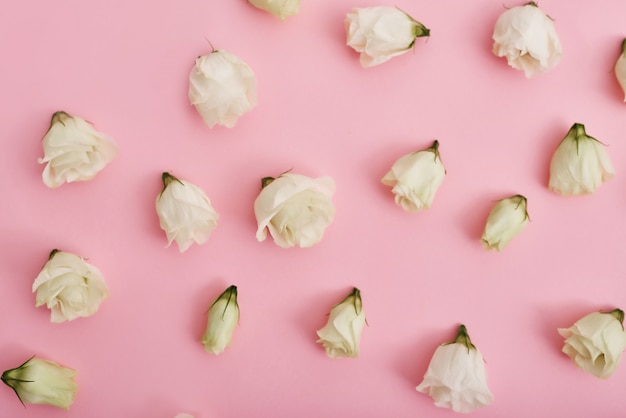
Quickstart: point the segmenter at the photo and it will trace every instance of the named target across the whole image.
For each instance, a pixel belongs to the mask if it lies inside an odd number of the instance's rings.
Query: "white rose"
[[[616,370],[620,362],[622,353],[626,346],[626,335],[623,324],[624,318],[624,312],[618,308],[610,312],[594,312],[577,321],[571,328],[558,328],[559,334],[565,338],[565,344],[562,350],[581,369],[599,378],[605,379],[611,376]]]
[[[614,68],[615,73],[617,80],[625,95],[624,102],[626,102],[626,39],[624,39],[622,43],[621,49],[621,53],[616,61]]]
[[[500,251],[520,232],[524,229],[529,220],[529,216],[527,210],[527,199],[521,195],[516,195],[498,201],[491,210],[486,222],[485,228],[481,238],[484,248]]]
[[[186,413],[179,413],[173,418],[194,418],[194,416],[190,414]]]
[[[396,7],[378,6],[376,7],[356,8],[346,16],[345,25],[347,36],[347,45],[360,53],[360,64],[364,67],[369,67],[381,64],[394,57],[405,53],[414,46],[416,37],[430,37],[430,30],[407,14]]]
[[[395,202],[408,212],[416,212],[430,207],[437,191],[443,180],[446,173],[438,151],[439,142],[435,141],[430,148],[403,156],[394,163],[389,171],[381,180],[383,184],[392,187],[392,191],[395,195]]]
[[[536,3],[532,1],[524,5],[511,8],[501,14],[496,23],[493,34],[494,43],[492,52],[499,57],[506,57],[509,65],[514,68],[525,72],[526,77],[530,78],[539,73],[552,69],[560,60],[562,53],[561,46],[552,19],[539,8]]]
[[[110,294],[101,272],[94,266],[85,262],[83,258],[74,254],[53,249],[48,260],[32,285],[32,291],[36,293],[36,307],[46,305],[51,311],[51,322],[57,323],[72,320],[78,317],[88,317],[97,312],[101,303]]]
[[[335,209],[331,199],[335,189],[335,182],[329,177],[324,177],[313,179],[302,175],[285,173],[277,178],[268,177],[263,179],[263,187],[254,203],[254,210],[258,225],[256,236],[259,241],[265,240],[268,230],[278,246],[285,248],[297,245],[303,248],[313,246],[322,239],[325,229],[334,219]]]
[[[46,164],[42,175],[43,181],[48,187],[55,188],[65,183],[90,180],[110,162],[114,159],[118,152],[117,146],[106,134],[96,131],[91,124],[78,117],[71,116],[62,110],[53,114],[49,128],[42,140],[44,157],[37,160],[41,164]]]
[[[238,57],[221,50],[215,50],[211,53],[197,58],[189,77],[189,99],[201,116],[206,124],[211,128],[217,124],[229,127],[234,127],[239,117],[253,108],[257,102],[256,78],[250,67]]]
[[[74,400],[77,389],[77,385],[74,381],[76,371],[61,366],[55,362],[32,357],[19,367],[5,371],[2,375],[1,380],[14,390],[20,401],[24,404],[45,404],[54,406],[65,409],[69,409]]]
[[[362,331],[366,322],[365,314],[362,305],[362,301],[359,289],[353,288],[352,292],[338,304],[331,308],[329,318],[326,325],[321,329],[316,332],[319,337],[317,342],[322,343],[328,356],[332,358],[342,357],[357,358],[359,354],[359,346]]]
[[[164,171],[162,178],[164,187],[157,197],[156,202],[156,209],[160,222],[160,226],[166,233],[169,247],[173,240],[177,242],[180,252],[184,252],[195,242],[199,244],[205,243],[216,226],[219,215],[213,208],[209,199],[202,189],[184,180],[179,179]]]
[[[468,413],[476,409],[490,405],[493,401],[493,396],[487,385],[485,364],[481,353],[471,342],[464,325],[461,325],[456,338],[453,342],[441,345],[434,352],[423,380],[415,389],[420,392],[431,396],[438,407],[450,408],[457,412]]]
[[[603,183],[614,177],[615,171],[603,144],[594,138],[586,134],[584,125],[575,123],[555,151],[551,160],[550,169],[549,189],[561,195],[578,195],[591,194]]]
[[[206,351],[213,354],[217,355],[223,352],[231,343],[234,331],[239,320],[240,312],[237,300],[237,287],[233,285],[227,288],[211,305],[208,311],[208,319],[206,329],[201,341]]]
[[[291,16],[298,14],[300,7],[301,0],[249,0],[249,3],[260,9],[267,11],[271,13],[277,17],[284,20],[286,17]]]

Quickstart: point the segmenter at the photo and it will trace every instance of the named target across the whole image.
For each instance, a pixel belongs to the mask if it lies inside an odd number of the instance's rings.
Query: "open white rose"
[[[555,151],[551,160],[550,169],[549,189],[561,195],[578,195],[591,194],[603,183],[614,177],[615,172],[604,145],[594,138],[586,134],[584,125],[575,123]]]
[[[527,199],[521,195],[515,195],[498,201],[489,213],[481,240],[485,249],[493,249],[500,251],[520,232],[524,229],[529,220],[529,216],[527,210]]]
[[[599,378],[605,379],[611,376],[616,370],[620,363],[622,353],[626,346],[626,335],[623,324],[624,318],[624,312],[618,308],[610,312],[593,312],[580,319],[571,328],[558,328],[559,334],[565,338],[565,344],[562,351],[569,356],[576,366],[589,373]]]
[[[554,26],[552,19],[543,12],[536,3],[532,1],[522,6],[512,7],[501,14],[496,23],[493,34],[494,42],[492,52],[499,57],[506,57],[509,65],[517,70],[523,70],[528,78],[549,70],[556,66],[562,55],[561,45]]]
[[[61,110],[52,115],[50,126],[42,141],[44,157],[37,160],[41,164],[46,164],[42,175],[43,181],[48,187],[55,188],[65,183],[90,180],[110,162],[114,159],[118,152],[117,147],[110,137],[103,133],[96,131],[91,124],[78,117],[72,116]]]
[[[214,50],[213,52],[197,58],[189,77],[189,99],[203,119],[206,124],[211,128],[216,125],[222,125],[230,128],[234,127],[239,117],[252,109],[257,103],[256,77],[250,67],[242,60],[236,56],[221,50]]]
[[[286,17],[291,16],[298,14],[300,7],[301,0],[249,0],[249,3],[260,9],[267,11],[271,13],[277,17],[284,20]]]
[[[48,260],[32,285],[32,291],[36,293],[36,307],[46,305],[51,311],[51,322],[57,323],[72,320],[79,317],[88,317],[97,312],[101,303],[110,294],[101,272],[94,266],[84,261],[82,257],[74,254],[53,249]]]
[[[493,401],[493,396],[487,385],[485,363],[481,353],[471,342],[465,326],[461,324],[456,339],[452,342],[441,345],[434,352],[423,380],[415,389],[420,392],[431,396],[438,407],[450,408],[457,412],[468,413],[476,409],[490,405]]]
[[[276,178],[269,177],[262,179],[263,187],[254,203],[254,210],[258,225],[256,236],[259,241],[265,241],[268,229],[277,246],[285,248],[297,245],[303,248],[315,245],[322,239],[325,229],[334,220],[335,209],[331,199],[335,189],[335,182],[329,177],[322,177],[315,179],[297,174],[286,173]]]
[[[623,39],[621,47],[621,52],[614,66],[615,75],[617,80],[625,95],[624,102],[626,102],[626,39]]]
[[[240,312],[237,300],[237,286],[231,285],[212,303],[208,311],[208,319],[206,329],[201,341],[206,351],[213,354],[218,355],[224,351],[231,343],[233,334],[239,320]]]
[[[77,385],[74,380],[76,373],[74,370],[61,366],[56,362],[32,357],[19,367],[5,371],[2,375],[1,380],[14,390],[20,401],[24,404],[46,404],[65,409],[69,409],[74,400],[77,389]]]
[[[347,45],[360,53],[360,64],[364,67],[369,67],[381,64],[396,56],[406,53],[414,46],[416,37],[430,37],[430,30],[407,14],[398,8],[385,6],[375,6],[377,7],[355,8],[346,16],[345,25],[347,36]]]
[[[168,246],[175,240],[181,253],[185,251],[194,243],[203,244],[208,240],[212,230],[216,227],[219,215],[213,208],[209,199],[202,189],[187,181],[179,179],[164,171],[162,178],[164,187],[157,197],[156,202],[156,209],[160,222],[160,226],[166,233],[168,241]]]
[[[359,346],[362,331],[366,322],[365,314],[362,305],[362,301],[359,289],[353,288],[352,292],[338,304],[331,308],[329,318],[326,325],[321,329],[316,332],[319,337],[317,342],[323,345],[328,356],[332,358],[342,357],[357,358],[359,354]]]
[[[395,196],[395,202],[408,212],[416,212],[430,207],[437,191],[444,178],[446,171],[442,163],[438,149],[439,141],[434,141],[433,145],[426,149],[403,156],[394,163],[389,171],[381,180],[383,184],[392,187],[392,192]]]

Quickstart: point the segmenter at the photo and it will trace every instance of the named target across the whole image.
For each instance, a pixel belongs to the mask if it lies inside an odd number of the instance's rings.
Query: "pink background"
[[[447,417],[455,413],[435,407],[430,398],[415,391],[438,344],[451,340],[462,322],[485,357],[494,404],[472,415],[478,417],[623,417],[626,365],[605,382],[580,371],[561,351],[562,339],[556,332],[591,311],[626,306],[624,231],[626,227],[626,106],[612,70],[625,34],[626,2],[615,0],[590,2],[544,1],[539,6],[554,19],[565,53],[555,70],[529,80],[491,53],[491,33],[497,16],[505,10],[500,0],[452,1],[304,1],[299,15],[283,21],[240,0],[142,1],[112,0],[13,1],[0,17],[2,120],[0,127],[3,206],[0,261],[0,370],[10,369],[34,354],[77,369],[78,395],[69,413],[49,406],[21,406],[10,387],[0,388],[1,417],[171,417],[184,410],[198,417]],[[294,173],[335,178],[337,216],[320,244],[310,249],[281,249],[270,241],[256,242],[253,203],[263,178],[292,169]],[[206,39],[245,60],[257,75],[259,104],[232,129],[206,127],[187,99],[187,78],[196,56],[210,52]],[[94,180],[48,189],[41,180],[41,141],[52,113],[58,109],[83,117],[114,138],[121,152]],[[102,270],[112,293],[95,316],[51,325],[47,308],[35,308],[31,285],[53,247],[80,254]],[[416,41],[415,50],[375,68],[361,69],[357,54],[345,45],[343,19],[352,6],[397,5],[432,30],[432,37]],[[589,134],[606,143],[618,175],[591,196],[564,198],[547,191],[549,161],[554,149],[574,122],[584,123]],[[154,208],[164,170],[204,188],[221,218],[208,243],[181,254],[175,246],[167,248]],[[404,213],[380,179],[398,156],[430,145],[436,138],[448,173],[430,210],[416,214]],[[360,358],[330,360],[316,341],[315,331],[323,326],[329,309],[354,287],[360,287],[369,325],[362,334]],[[517,193],[527,196],[531,223],[502,253],[485,251],[478,240],[493,201]],[[238,285],[241,317],[231,348],[218,357],[206,353],[200,343],[209,303],[230,284]]]

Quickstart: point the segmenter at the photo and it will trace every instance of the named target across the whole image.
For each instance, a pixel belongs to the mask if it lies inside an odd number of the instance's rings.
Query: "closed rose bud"
[[[110,294],[101,272],[94,266],[84,261],[82,257],[74,254],[53,249],[48,260],[32,285],[32,291],[36,293],[36,307],[46,305],[51,312],[51,322],[57,323],[72,320],[79,317],[88,317],[97,312],[101,303]]]
[[[217,355],[223,352],[231,343],[233,334],[239,320],[240,313],[237,298],[237,287],[233,285],[227,288],[211,305],[208,311],[208,318],[206,330],[201,341],[206,351],[213,354]]]
[[[328,356],[332,358],[342,357],[357,358],[359,354],[359,347],[361,334],[366,322],[365,314],[363,310],[362,301],[359,289],[354,288],[350,294],[338,304],[331,308],[330,314],[326,325],[321,329],[316,332],[319,337],[317,342],[323,344]]]
[[[65,183],[90,180],[115,158],[118,152],[117,146],[106,134],[96,131],[90,123],[76,116],[72,116],[60,110],[52,115],[50,126],[42,141],[44,157],[37,160],[41,164],[46,164],[42,175],[43,181],[48,187],[55,188]]]
[[[292,247],[296,245],[303,248],[315,245],[322,239],[325,230],[334,219],[335,209],[331,199],[335,189],[335,183],[330,177],[310,178],[302,175],[285,173],[276,178],[268,177],[262,180],[262,189],[254,203],[254,210],[258,225],[256,236],[259,241],[265,241],[268,229],[277,246],[285,248]]]
[[[615,64],[614,69],[617,80],[625,95],[624,102],[626,102],[626,39],[623,39],[621,47],[621,52]]]
[[[227,52],[220,50],[215,50],[211,53],[197,58],[189,77],[189,99],[207,125],[211,128],[216,125],[222,125],[230,128],[234,127],[240,116],[251,110],[257,103],[256,77],[250,67],[241,59]]]
[[[156,200],[156,211],[158,215],[161,227],[166,233],[168,241],[168,246],[175,240],[181,253],[185,251],[194,243],[202,244],[207,241],[212,231],[216,226],[219,215],[213,208],[209,199],[202,189],[185,180],[181,180],[164,171],[162,175],[163,187]]]
[[[20,401],[24,404],[46,404],[65,409],[69,409],[74,400],[77,389],[77,385],[74,381],[76,373],[74,370],[67,368],[61,366],[55,362],[33,357],[18,367],[4,372],[1,378],[3,382],[14,390]]]
[[[431,396],[437,407],[450,408],[456,412],[468,413],[476,409],[490,405],[493,401],[493,396],[487,385],[485,363],[481,353],[471,342],[465,326],[461,325],[454,341],[439,346],[434,352],[423,380],[415,389],[420,392]]]
[[[529,216],[527,210],[527,200],[522,194],[499,200],[489,213],[481,240],[485,249],[493,249],[500,251],[520,232],[524,229],[529,220]]]
[[[610,377],[616,370],[620,363],[622,353],[626,346],[626,333],[623,326],[624,312],[618,309],[608,312],[593,312],[580,319],[571,328],[559,328],[558,333],[565,338],[565,344],[562,351],[570,357],[574,364],[586,372],[602,379]]]
[[[346,15],[345,24],[347,36],[347,45],[360,53],[360,64],[364,67],[369,67],[381,64],[396,56],[406,53],[414,46],[416,38],[430,36],[430,30],[403,11],[394,7],[378,6],[376,7],[356,8]]]
[[[586,134],[584,125],[575,123],[555,151],[551,160],[550,169],[549,190],[562,195],[578,195],[591,194],[603,183],[614,177],[615,172],[604,145],[594,138]]]
[[[437,191],[444,178],[446,171],[442,163],[438,149],[439,141],[434,141],[433,145],[427,149],[415,152],[401,157],[393,164],[390,170],[381,180],[383,184],[392,187],[392,192],[395,196],[395,202],[407,212],[416,212],[430,207]]]
[[[501,14],[496,23],[493,34],[494,42],[492,52],[499,57],[506,57],[509,65],[514,68],[525,72],[526,77],[531,78],[539,73],[547,71],[556,66],[562,55],[561,45],[554,26],[552,19],[539,8],[536,3],[531,1],[522,6],[512,7]]]
[[[301,0],[249,0],[249,3],[258,8],[266,11],[271,13],[277,17],[284,20],[286,17],[291,16],[298,14],[300,7]]]

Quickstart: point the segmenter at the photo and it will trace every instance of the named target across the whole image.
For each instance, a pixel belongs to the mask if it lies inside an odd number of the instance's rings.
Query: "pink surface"
[[[556,330],[595,310],[626,307],[624,232],[626,228],[626,106],[612,70],[625,29],[626,2],[610,0],[575,5],[563,0],[539,4],[553,18],[563,46],[564,57],[554,70],[530,80],[490,53],[493,24],[503,10],[502,1],[393,1],[432,30],[430,40],[418,39],[415,50],[375,68],[361,69],[356,52],[346,47],[343,20],[349,9],[383,3],[303,0],[300,14],[283,22],[241,0],[169,2],[63,0],[54,2],[12,2],[0,16],[2,119],[0,126],[3,205],[0,263],[0,370],[14,367],[34,354],[77,369],[78,393],[70,412],[31,404],[24,409],[8,386],[0,388],[1,417],[171,417],[183,410],[200,417],[441,417],[454,415],[415,390],[437,345],[453,339],[458,323],[464,323],[487,361],[488,382],[496,400],[475,417],[622,417],[626,370],[625,364],[606,382],[581,372],[561,351],[562,341]],[[262,178],[290,170],[302,174],[335,178],[337,216],[320,244],[310,249],[281,249],[270,241],[257,243],[253,205]],[[257,74],[259,105],[233,128],[207,128],[187,100],[187,77],[196,56],[211,51],[206,39],[245,60]],[[48,189],[41,180],[41,141],[52,113],[61,109],[89,120],[117,141],[120,155],[92,181]],[[47,308],[35,308],[31,285],[53,247],[80,254],[103,271],[111,292],[95,316],[51,325]],[[553,150],[574,122],[584,123],[589,134],[606,143],[618,175],[590,197],[563,198],[547,191],[548,167]],[[164,170],[202,186],[222,217],[208,242],[182,254],[167,244],[153,207]],[[415,215],[401,211],[380,179],[399,155],[429,146],[436,138],[448,173],[430,210]],[[329,308],[354,286],[360,287],[369,325],[363,332],[360,358],[330,360],[316,341],[315,331],[324,325]],[[493,200],[518,193],[528,197],[531,224],[501,253],[487,252],[478,241]],[[218,357],[207,354],[200,343],[209,303],[230,284],[238,285],[241,320],[231,348]]]

